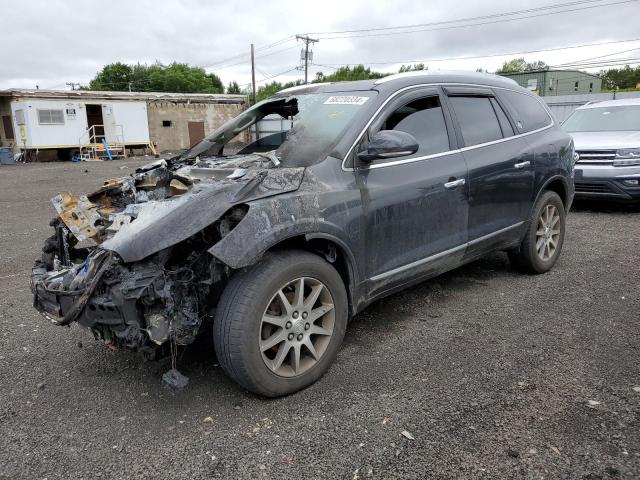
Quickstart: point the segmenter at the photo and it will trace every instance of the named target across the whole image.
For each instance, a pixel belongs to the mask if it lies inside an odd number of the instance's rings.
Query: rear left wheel
[[[555,264],[560,254],[564,241],[566,216],[563,203],[557,192],[547,191],[541,195],[533,209],[529,223],[529,227],[518,250],[509,252],[509,258],[514,267],[529,273],[544,273],[550,270]]]
[[[322,258],[304,251],[270,253],[260,263],[233,276],[219,301],[214,326],[214,344],[219,361],[226,373],[242,386],[255,393],[272,397],[288,394],[310,385],[326,372],[336,355],[344,335],[347,322],[347,297],[343,282],[336,270]]]

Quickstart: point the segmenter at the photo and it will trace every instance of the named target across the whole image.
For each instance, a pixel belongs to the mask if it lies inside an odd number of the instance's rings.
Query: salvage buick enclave
[[[31,275],[35,307],[51,322],[62,325],[78,322],[111,347],[131,348],[152,356],[192,343],[198,334],[212,331],[216,355],[225,372],[246,389],[270,397],[297,391],[320,378],[337,355],[349,318],[377,299],[498,250],[506,251],[515,267],[534,273],[545,273],[556,263],[563,244],[566,214],[573,199],[573,143],[557,125],[541,101],[509,80],[491,75],[448,72],[418,72],[356,82],[306,85],[286,90],[249,108],[182,155],[140,168],[130,176],[108,182],[86,197],[66,192],[52,199],[59,215],[51,222],[56,234],[48,239]],[[225,155],[225,145],[242,138],[259,121],[260,136],[236,154]],[[266,132],[264,117],[281,119],[279,132]]]

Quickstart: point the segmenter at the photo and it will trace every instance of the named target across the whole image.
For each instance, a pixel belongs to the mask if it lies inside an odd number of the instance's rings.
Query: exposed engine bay
[[[152,359],[163,345],[189,345],[212,317],[212,311],[232,268],[207,251],[230,233],[247,215],[250,208],[248,202],[298,189],[305,168],[282,167],[274,151],[264,153],[167,161],[162,160],[140,168],[131,176],[106,181],[96,192],[79,196],[67,191],[60,194],[51,200],[59,215],[50,223],[55,232],[45,243],[42,257],[33,268],[31,284],[36,309],[54,324],[67,325],[75,321],[91,330],[95,337],[113,348],[122,347],[140,351]]]

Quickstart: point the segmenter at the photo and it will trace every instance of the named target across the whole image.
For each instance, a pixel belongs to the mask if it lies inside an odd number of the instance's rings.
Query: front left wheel
[[[257,265],[236,273],[225,288],[217,308],[214,324],[214,345],[219,362],[227,374],[244,388],[261,395],[275,397],[295,392],[313,383],[326,372],[333,361],[342,342],[347,324],[347,296],[342,279],[333,266],[319,256],[304,251],[270,252]]]

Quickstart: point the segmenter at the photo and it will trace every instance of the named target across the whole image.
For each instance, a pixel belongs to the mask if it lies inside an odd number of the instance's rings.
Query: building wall
[[[544,88],[543,88],[545,80],[545,72],[522,72],[518,73],[502,75],[512,79],[517,82],[520,86],[533,92],[539,95],[544,95]]]
[[[201,103],[183,103],[150,101],[147,108],[150,137],[158,152],[186,149],[190,147],[188,123],[193,122],[203,121],[205,134],[208,135],[227,121],[241,113],[245,107],[243,104]],[[163,126],[163,121],[170,122],[170,126]]]
[[[601,91],[602,80],[598,77],[578,71],[562,70],[551,70],[547,71],[523,72],[502,75],[514,80],[521,86],[541,96],[598,93]]]
[[[597,77],[580,72],[574,71],[550,71],[546,73],[547,78],[547,82],[545,95],[572,95],[579,94],[600,93],[603,80]]]

